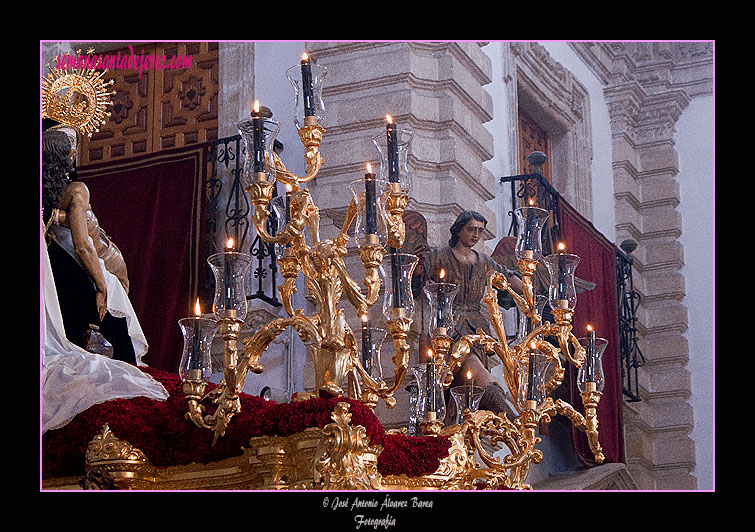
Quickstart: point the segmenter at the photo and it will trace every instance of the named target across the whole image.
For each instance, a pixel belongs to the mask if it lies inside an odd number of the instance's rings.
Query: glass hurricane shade
[[[574,279],[575,271],[580,261],[580,257],[576,255],[567,253],[555,253],[543,258],[550,274],[550,283],[548,293],[548,301],[551,308],[554,309],[562,308],[575,309],[577,298]]]
[[[309,60],[309,72],[310,80],[306,79],[305,69],[301,63],[287,69],[285,73],[294,90],[295,104],[294,122],[298,130],[306,125],[304,116],[314,116],[319,125],[324,126],[326,122],[326,116],[322,93],[324,80],[328,72],[327,68]]]
[[[386,253],[383,258],[381,266],[381,275],[384,280],[383,314],[386,320],[393,319],[393,308],[403,308],[407,317],[411,317],[415,309],[414,301],[411,289],[411,280],[413,272],[418,262],[418,258],[416,255],[401,253]]]
[[[395,134],[397,157],[397,164],[398,174],[396,178],[400,184],[401,190],[408,194],[412,187],[412,177],[409,171],[408,161],[411,150],[411,142],[413,138],[413,132],[405,129],[395,128]],[[385,131],[379,134],[374,136],[372,141],[379,154],[380,161],[379,178],[386,181],[391,181],[388,145],[387,135]]]
[[[380,356],[382,345],[385,340],[388,332],[383,328],[362,326],[356,333],[359,344],[360,360],[364,369],[371,377],[379,382],[383,380],[383,376]]]
[[[516,400],[519,411],[528,409],[532,406],[540,405],[547,397],[545,387],[548,370],[553,361],[550,357],[538,351],[530,350],[527,355],[517,360],[519,369],[518,374],[518,388]]]
[[[213,311],[217,319],[230,318],[235,318],[242,321],[246,318],[247,308],[246,285],[246,274],[253,258],[248,254],[232,251],[225,251],[221,253],[213,254],[207,259],[215,278],[215,291],[213,303]]]
[[[538,261],[542,256],[542,230],[549,216],[549,211],[535,207],[520,207],[515,210],[515,213],[519,231],[515,248],[515,257],[519,260],[523,258],[528,258]]]
[[[257,120],[252,116],[237,123],[237,127],[243,141],[245,152],[243,171],[243,176],[246,186],[253,182],[255,172],[266,172],[269,183],[275,179],[274,150],[274,143],[281,126],[279,122],[271,118],[261,117]]]
[[[458,291],[457,284],[439,282],[437,283],[427,283],[423,289],[424,294],[428,301],[429,305],[429,331],[431,335],[451,335],[454,329],[453,302]]]
[[[207,318],[197,317],[187,317],[178,321],[183,337],[183,349],[179,369],[179,374],[182,380],[201,381],[208,382],[212,373],[211,358],[211,347],[213,339],[217,331],[217,325],[215,321]]]
[[[349,187],[355,201],[357,213],[354,228],[354,237],[357,245],[362,246],[366,243],[365,235],[369,233],[376,234],[380,244],[385,245],[387,241],[386,211],[385,207],[390,190],[387,181],[381,178],[375,177],[370,185],[366,179],[360,179],[350,182]],[[371,191],[367,188],[371,185],[375,188]],[[372,201],[369,200],[372,195]]]
[[[456,404],[456,417],[455,424],[461,424],[464,420],[464,411],[468,409],[472,412],[476,412],[479,408],[480,402],[486,390],[479,386],[469,384],[451,388],[450,392]]]
[[[595,382],[595,391],[602,392],[605,387],[605,379],[602,364],[602,357],[608,344],[605,338],[594,338],[594,344],[592,348],[592,355],[590,352],[588,338],[578,338],[580,345],[586,349],[586,359],[582,365],[577,369],[577,386],[579,391],[583,392],[587,389],[586,382]]]
[[[420,422],[432,420],[443,420],[446,413],[446,408],[443,390],[441,385],[445,379],[448,371],[448,366],[435,364],[431,362],[426,362],[413,367],[412,369],[416,379],[418,387],[417,410],[417,420]]]

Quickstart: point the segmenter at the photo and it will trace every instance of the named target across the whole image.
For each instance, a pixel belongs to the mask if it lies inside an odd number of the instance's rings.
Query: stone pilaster
[[[697,480],[690,474],[695,464],[694,444],[689,436],[693,426],[692,408],[687,401],[691,392],[691,379],[686,367],[690,352],[684,334],[687,328],[687,311],[682,302],[686,288],[682,274],[683,252],[679,239],[682,229],[681,218],[675,207],[679,204],[678,159],[674,146],[674,125],[691,98],[685,91],[661,84],[647,74],[652,69],[638,67],[635,59],[647,60],[640,49],[614,57],[614,73],[620,71],[622,76],[614,75],[605,90],[612,126],[614,179],[616,206],[617,242],[629,238],[639,243],[634,255],[634,283],[642,298],[638,311],[640,347],[647,361],[640,371],[640,402],[627,405],[625,419],[628,469],[641,489],[695,489]]]

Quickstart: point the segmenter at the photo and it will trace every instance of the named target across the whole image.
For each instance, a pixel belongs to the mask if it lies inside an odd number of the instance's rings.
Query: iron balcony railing
[[[240,134],[206,142],[207,155],[206,194],[207,206],[204,243],[206,256],[218,252],[222,243],[229,238],[233,238],[236,249],[247,252],[253,257],[247,290],[247,300],[258,299],[276,307],[281,306],[277,291],[277,266],[274,245],[264,242],[250,225],[251,205],[243,184],[243,165],[245,154],[244,146]],[[206,299],[211,301],[214,288],[214,281],[211,271],[207,268],[203,290]],[[272,214],[267,220],[269,233],[274,234],[277,222]]]

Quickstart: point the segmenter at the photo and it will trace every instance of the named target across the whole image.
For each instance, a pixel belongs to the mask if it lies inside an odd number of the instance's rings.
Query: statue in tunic
[[[481,239],[487,221],[483,215],[475,211],[463,211],[450,228],[451,237],[447,247],[427,251],[423,262],[425,282],[440,282],[440,270],[444,270],[445,275],[442,281],[458,285],[458,289],[453,306],[455,330],[450,333],[454,340],[468,334],[475,334],[478,328],[491,335],[489,323],[483,312],[482,298],[485,292],[487,273],[492,270],[504,273],[515,290],[521,293],[521,281],[517,273],[498,263],[490,257],[471,248]],[[501,362],[497,357],[488,355],[478,348],[474,348],[461,367],[456,372],[451,387],[467,384],[465,376],[469,370],[475,379],[475,384],[486,389],[480,404],[481,409],[499,413],[504,411],[513,416],[514,411],[503,389],[489,371]],[[514,306],[513,300],[508,293],[499,293],[499,304],[505,308]],[[449,401],[447,419],[455,416],[453,401]]]

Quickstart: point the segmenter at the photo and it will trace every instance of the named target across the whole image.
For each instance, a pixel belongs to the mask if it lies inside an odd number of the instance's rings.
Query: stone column
[[[640,346],[647,363],[639,370],[642,401],[626,405],[625,418],[628,468],[641,489],[696,489],[696,480],[691,474],[695,464],[694,444],[689,435],[694,425],[692,409],[687,400],[691,392],[691,378],[686,366],[690,352],[684,334],[687,327],[687,312],[682,302],[685,291],[684,279],[680,271],[683,264],[683,249],[678,239],[681,234],[681,217],[675,209],[679,202],[678,162],[673,140],[674,124],[690,101],[683,90],[669,90],[650,95],[638,82],[631,81],[608,86],[605,92],[610,112],[613,135],[613,157],[617,229],[617,242],[629,238],[639,243],[634,255],[635,287],[642,295],[642,303],[638,311]]]

